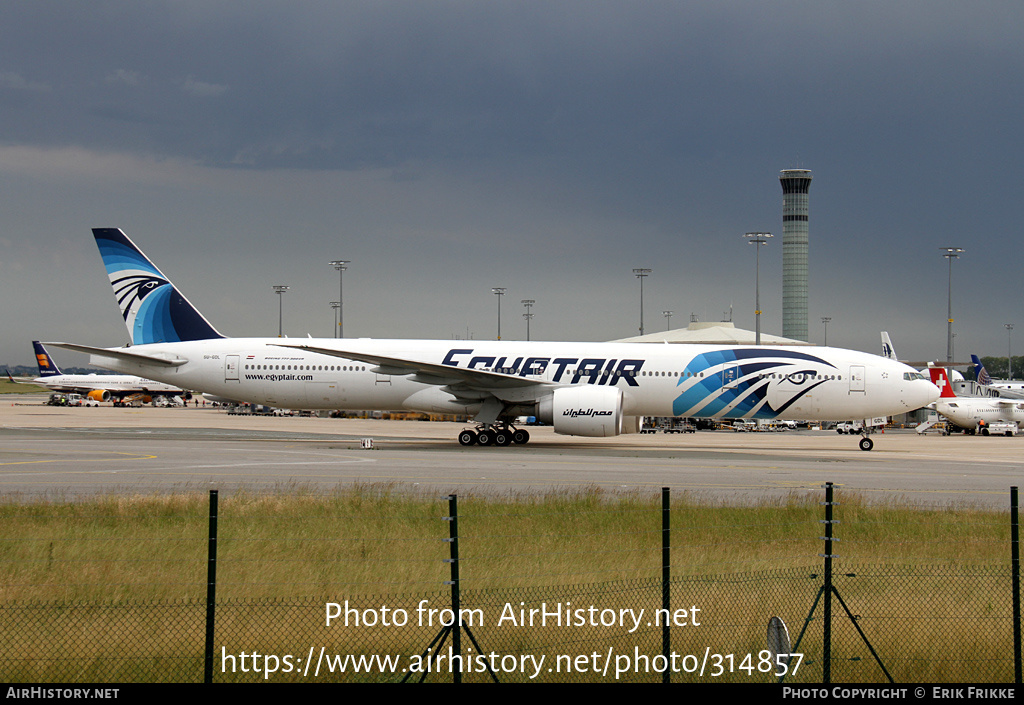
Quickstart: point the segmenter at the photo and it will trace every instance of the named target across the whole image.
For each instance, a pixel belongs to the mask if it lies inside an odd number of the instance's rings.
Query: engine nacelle
[[[86,395],[87,397],[96,401],[106,402],[110,401],[111,397],[110,392],[106,390],[95,389],[90,391]]]
[[[557,434],[597,437],[615,436],[623,432],[622,393],[618,388],[583,385],[556,389],[551,396],[543,399],[538,403],[538,419],[553,426]]]

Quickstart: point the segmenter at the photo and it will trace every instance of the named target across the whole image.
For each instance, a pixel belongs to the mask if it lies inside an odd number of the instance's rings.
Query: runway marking
[[[114,451],[90,451],[75,450],[64,452],[71,453],[101,453],[109,455],[121,455],[140,460],[148,460],[155,459],[159,456],[154,455]],[[60,462],[68,462],[68,457],[61,458],[0,462],[0,466],[8,466],[34,464],[42,464]],[[109,456],[106,458],[70,458],[79,462],[97,462],[110,460]],[[5,453],[22,452],[27,452],[36,453],[40,451],[32,450],[14,449],[4,451]],[[55,453],[63,452],[58,449],[49,451]]]

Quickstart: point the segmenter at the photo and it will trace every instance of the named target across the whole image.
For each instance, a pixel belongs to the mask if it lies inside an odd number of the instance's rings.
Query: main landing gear
[[[476,445],[487,446],[506,446],[513,444],[521,445],[529,442],[529,433],[522,429],[517,429],[507,424],[505,425],[481,425],[474,429],[466,429],[460,432],[458,438],[461,445],[466,446]]]

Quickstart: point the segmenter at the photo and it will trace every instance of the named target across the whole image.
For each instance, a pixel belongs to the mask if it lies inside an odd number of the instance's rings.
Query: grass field
[[[0,610],[6,610],[0,637],[9,648],[36,654],[5,675],[7,680],[193,680],[201,644],[202,605],[206,595],[208,496],[191,494],[104,497],[90,501],[0,502]],[[445,498],[409,493],[393,486],[369,486],[338,493],[236,494],[219,498],[217,556],[218,646],[280,654],[325,643],[337,653],[417,653],[437,628],[334,630],[323,627],[325,601],[347,601],[374,614],[384,604],[413,612],[422,598],[439,607],[447,603],[449,508]],[[837,492],[837,586],[858,612],[858,622],[903,682],[1001,682],[1011,670],[1008,619],[1009,514],[971,508],[923,509],[895,502],[884,506]],[[459,496],[460,580],[465,602],[488,616],[487,647],[511,654],[558,654],[639,648],[658,653],[658,630],[612,633],[605,628],[519,630],[494,628],[495,617],[507,605],[529,608],[544,603],[598,604],[602,609],[656,609],[660,603],[661,511],[659,496],[610,493],[596,488],[543,495]],[[701,503],[681,494],[671,502],[673,604],[700,607],[701,627],[675,630],[673,648],[693,652],[709,647],[741,653],[763,650],[767,617],[782,614],[795,633],[808,614],[821,579],[822,496],[805,494],[748,507]],[[880,682],[880,672],[836,604],[836,681]],[[807,655],[806,683],[820,673],[820,627],[812,620],[812,635],[802,649]],[[951,655],[947,647],[953,633],[971,633],[969,651]],[[74,677],[63,671],[55,654],[72,655]],[[732,679],[747,683],[753,674],[736,673]],[[221,679],[247,679],[238,673]]]
[[[13,383],[8,380],[6,374],[4,374],[0,380],[0,394],[27,394],[43,392],[48,392],[47,388],[37,385]]]
[[[218,574],[228,586],[219,593],[225,597],[286,597],[340,589],[358,592],[403,591],[441,585],[447,578],[448,537],[447,500],[404,493],[393,487],[367,487],[334,494],[237,494],[219,499]],[[208,496],[195,495],[109,496],[93,500],[0,503],[0,520],[6,539],[0,542],[0,599],[159,599],[204,596],[207,554]],[[598,488],[574,492],[459,499],[460,566],[462,582],[473,587],[513,587],[658,577],[661,563],[661,512],[659,496],[615,495]],[[672,499],[672,562],[677,575],[816,566],[823,550],[820,497],[801,495],[748,507],[691,502],[684,494]],[[919,509],[897,503],[882,505],[837,493],[837,564],[924,563],[933,565],[996,564],[1009,558],[1008,513],[971,509]]]

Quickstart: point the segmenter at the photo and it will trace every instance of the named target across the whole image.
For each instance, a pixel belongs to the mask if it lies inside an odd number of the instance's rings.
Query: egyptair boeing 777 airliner
[[[93,231],[133,345],[107,349],[64,343],[51,344],[89,354],[92,364],[198,390],[220,397],[274,406],[311,409],[406,410],[470,415],[478,425],[459,434],[463,445],[525,443],[529,434],[512,423],[519,415],[533,415],[561,434],[598,437],[639,431],[644,416],[769,419],[848,420],[891,415],[923,407],[938,398],[938,388],[915,370],[894,360],[845,349],[682,344],[341,339],[227,338],[220,334],[122,231],[104,228]],[[860,448],[870,451],[873,441],[864,436]]]

